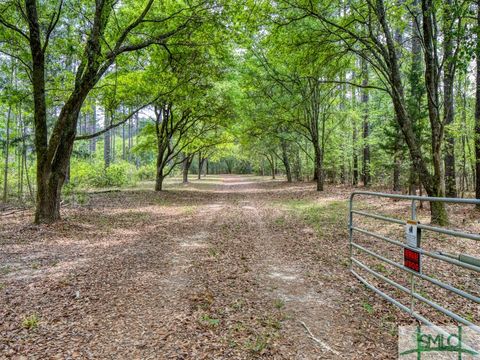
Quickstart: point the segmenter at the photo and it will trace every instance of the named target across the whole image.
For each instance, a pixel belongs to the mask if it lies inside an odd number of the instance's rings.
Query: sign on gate
[[[419,252],[406,248],[404,250],[404,266],[412,270],[420,273],[421,271],[421,256]]]
[[[406,239],[407,245],[413,248],[419,247],[419,241],[420,239],[418,235],[418,221],[414,220],[408,220],[406,224],[406,229],[405,227],[406,233]]]
[[[406,239],[406,244],[411,248],[419,248],[421,235],[417,220],[408,220],[405,227]],[[408,248],[404,248],[404,266],[412,270],[417,272],[421,272],[421,254],[417,251]]]

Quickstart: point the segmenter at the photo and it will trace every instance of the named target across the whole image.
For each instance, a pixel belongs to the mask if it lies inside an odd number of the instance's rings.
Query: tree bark
[[[188,175],[191,164],[193,159],[193,155],[184,155],[183,165],[182,169],[183,179],[183,183],[186,184],[188,183]]]
[[[106,169],[110,166],[111,160],[111,135],[110,130],[109,130],[104,133],[104,168]],[[110,113],[105,109],[104,120],[104,126],[107,127],[110,125],[109,116]]]
[[[6,127],[6,131],[5,152],[4,177],[3,196],[3,202],[5,203],[7,202],[8,194],[8,181],[9,159],[10,137],[10,123],[12,110],[12,106],[10,104],[8,108]]]
[[[369,111],[368,106],[369,98],[369,94],[367,89],[363,87],[361,96],[361,100],[363,115],[363,152],[362,175],[363,186],[367,187],[370,185],[370,148],[368,143],[369,139]],[[367,87],[369,82],[368,75],[368,66],[366,61],[362,58],[361,64],[363,76],[362,86]]]
[[[316,180],[316,190],[319,191],[323,191],[324,189],[324,180],[322,163],[323,161],[322,151],[317,141],[315,145],[314,146],[315,164],[316,174],[317,179]]]
[[[96,124],[97,119],[96,116],[96,106],[95,103],[92,107],[92,115],[90,118],[90,133],[94,133],[97,131]],[[90,154],[94,154],[96,151],[96,146],[97,138],[95,137],[91,139],[90,140],[89,146]]]
[[[476,88],[475,111],[475,132],[474,137],[475,159],[475,172],[476,176],[475,181],[475,186],[476,198],[480,200],[480,33],[477,34],[476,59]],[[480,27],[480,1],[477,1],[477,26]],[[476,207],[480,208],[480,205]]]
[[[445,192],[448,197],[457,197],[456,184],[455,153],[455,139],[449,126],[454,123],[454,88],[455,70],[453,58],[453,42],[451,30],[451,10],[452,0],[444,0],[445,11],[444,12],[444,47],[444,74],[443,78],[444,98],[444,122],[447,129],[445,141],[445,157],[444,161],[445,165]]]
[[[287,182],[291,183],[292,181],[292,175],[291,168],[288,156],[288,147],[285,139],[281,138],[282,157],[282,161],[284,165],[286,173],[287,178]]]
[[[198,154],[198,180],[201,180],[201,175],[203,163],[201,153],[200,151]]]
[[[155,191],[162,191],[163,189],[163,183],[164,179],[163,172],[163,168],[159,167],[157,167],[156,180],[155,187]]]
[[[353,147],[352,145],[353,152],[352,157],[353,155],[353,172],[352,185],[357,187],[358,183],[359,174],[358,169],[359,165],[358,162],[358,158],[356,146],[357,140],[357,130],[356,125],[357,124],[353,123],[353,132],[352,139]]]

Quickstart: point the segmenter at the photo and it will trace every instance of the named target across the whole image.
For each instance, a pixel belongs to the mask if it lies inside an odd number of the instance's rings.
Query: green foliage
[[[347,201],[333,201],[326,203],[316,203],[311,201],[301,200],[292,200],[285,203],[284,204],[293,214],[301,218],[307,224],[311,226],[321,235],[323,231],[322,226],[333,226],[344,223],[346,227],[347,219]]]
[[[374,310],[373,306],[369,303],[365,301],[364,301],[362,305],[362,306],[367,313],[371,315],[372,314],[374,313]]]
[[[152,164],[146,164],[138,168],[137,173],[138,180],[143,181],[147,180],[151,181],[155,180],[156,174],[156,167],[154,163],[150,163]]]
[[[38,327],[39,323],[39,319],[37,315],[35,314],[33,314],[29,316],[24,318],[24,319],[22,322],[22,327],[28,330],[32,330]]]
[[[103,162],[91,162],[78,160],[71,163],[71,176],[70,183],[76,188],[83,189],[91,187],[95,188],[118,187],[133,185],[135,184],[138,177],[137,171],[133,165],[124,161],[112,164],[105,170]]]
[[[246,349],[254,353],[260,353],[265,350],[268,346],[269,342],[269,336],[267,335],[262,334],[257,336],[256,336],[254,340],[252,341],[247,341],[245,344]]]
[[[285,301],[281,299],[275,299],[274,304],[275,308],[278,308],[276,309],[281,310],[285,305]]]
[[[209,327],[217,327],[220,323],[220,319],[218,319],[214,318],[207,314],[203,314],[200,319],[200,323]]]

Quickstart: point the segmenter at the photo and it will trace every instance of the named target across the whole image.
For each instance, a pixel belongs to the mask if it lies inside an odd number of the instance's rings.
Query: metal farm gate
[[[350,270],[355,277],[370,289],[426,325],[436,327],[421,311],[417,310],[418,304],[423,303],[422,308],[431,308],[480,333],[480,325],[473,322],[480,317],[480,256],[480,235],[434,226],[422,224],[417,220],[417,205],[420,201],[429,202],[440,202],[454,204],[480,204],[480,200],[453,198],[437,198],[380,193],[358,191],[352,193],[350,199],[349,216]],[[389,205],[387,199],[407,202],[410,214],[406,219],[402,220],[389,217],[370,211],[356,210],[354,200],[360,195],[368,200],[383,200],[382,205]],[[463,253],[454,253],[428,249],[422,246],[422,234],[427,235],[437,245],[437,237],[453,237],[467,241],[472,241],[476,249],[475,254]],[[473,286],[455,286],[444,280],[439,279],[439,274],[431,274],[423,269],[423,261],[444,263],[439,265],[468,272],[463,279],[471,279]],[[461,316],[458,311],[449,310],[445,304],[450,296],[462,298],[462,309],[473,309],[475,316]],[[415,288],[418,282],[425,283],[436,295],[441,294],[441,299],[436,299]],[[385,235],[387,227],[394,227],[397,225],[401,226],[397,233],[401,230],[402,234],[395,239]],[[359,227],[361,220],[371,222],[376,230]],[[360,237],[366,239],[367,245],[355,240]],[[443,239],[438,244],[448,246],[449,242]],[[393,278],[404,277],[403,285]],[[392,248],[391,250],[378,251],[382,246]],[[385,271],[385,264],[393,271]],[[378,262],[377,266],[372,266],[372,261]],[[391,258],[396,254],[397,262]]]

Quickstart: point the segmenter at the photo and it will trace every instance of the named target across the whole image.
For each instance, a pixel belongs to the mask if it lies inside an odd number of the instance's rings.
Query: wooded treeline
[[[437,196],[470,196],[474,190],[480,199],[480,111],[480,4],[476,1],[393,0],[287,1],[228,1],[162,2],[154,0],[39,1],[35,0],[5,0],[0,6],[0,132],[2,201],[35,199],[37,222],[52,222],[60,217],[61,192],[87,187],[124,185],[137,180],[155,180],[155,189],[161,191],[165,177],[180,171],[185,182],[189,172],[234,172],[285,175],[288,181],[316,180],[317,191],[323,191],[326,183],[369,187],[373,185],[399,191]],[[441,204],[432,207],[432,221],[446,224],[448,216]]]

